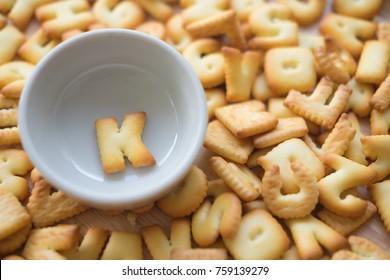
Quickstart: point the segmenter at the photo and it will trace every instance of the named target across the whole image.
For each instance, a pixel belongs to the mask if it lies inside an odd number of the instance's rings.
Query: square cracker
[[[27,211],[18,200],[12,193],[5,190],[0,189],[0,240],[1,240],[20,230],[26,226],[31,223],[31,217]]]
[[[271,113],[264,111],[265,107],[261,101],[255,100],[251,100],[245,102],[229,105],[216,109],[215,114],[218,120],[226,126],[236,137],[241,138],[249,137],[255,135],[268,131],[276,127],[278,120],[276,116]]]
[[[214,120],[208,124],[206,135],[204,143],[205,148],[215,153],[233,161],[243,164],[247,161],[249,156],[253,150],[253,145],[251,140],[246,138],[242,139],[238,138],[231,133],[219,120]]]

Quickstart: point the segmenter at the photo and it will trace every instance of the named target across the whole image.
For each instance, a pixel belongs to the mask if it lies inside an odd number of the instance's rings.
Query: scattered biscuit
[[[61,251],[61,254],[65,257],[70,260],[98,260],[109,236],[109,232],[105,230],[97,228],[88,228],[82,240],[79,245],[74,248],[65,251]]]
[[[226,35],[232,47],[242,50],[247,48],[245,37],[240,28],[239,22],[237,18],[235,10],[230,9],[205,18],[196,21],[189,24],[185,27],[192,37],[196,38],[207,37],[213,37],[221,35]]]
[[[120,129],[115,118],[105,118],[97,120],[95,123],[98,145],[104,172],[107,173],[113,173],[125,170],[125,163],[124,156],[127,157],[135,168],[155,165],[156,161],[153,156],[143,143],[141,137],[146,119],[146,112],[136,112],[124,116],[124,120]]]
[[[35,183],[26,206],[32,217],[32,221],[35,227],[40,228],[49,226],[63,220],[74,216],[90,208],[89,207],[74,199],[69,197],[61,191],[54,190],[52,185],[44,179]]]
[[[347,240],[344,236],[313,216],[309,215],[303,218],[284,220],[290,230],[294,241],[298,251],[299,257],[304,260],[317,259],[321,258],[324,254],[323,246],[325,248],[330,252],[334,252],[345,247],[347,243]]]
[[[370,21],[332,13],[328,13],[322,20],[320,24],[319,30],[324,36],[328,36],[332,37],[339,43],[341,47],[349,51],[355,58],[359,57],[363,49],[364,41],[374,38],[376,30],[376,24]]]
[[[390,135],[373,135],[361,137],[362,147],[363,145],[363,151],[366,156],[372,160],[369,166],[370,167],[377,171],[378,174],[376,183],[386,178],[390,173],[390,157],[388,156],[390,153]]]
[[[316,84],[317,77],[316,73],[315,60],[312,52],[308,48],[294,47],[284,47],[282,48],[274,48],[266,52],[264,64],[264,71],[267,84],[272,92],[279,95],[286,95],[291,90],[306,92],[310,91]]]
[[[0,190],[4,190],[8,191],[12,193],[21,201],[27,197],[29,189],[28,185],[28,181],[24,178],[22,176],[26,175],[33,167],[25,151],[17,149],[0,149]]]
[[[389,108],[390,100],[390,73],[389,73],[385,80],[382,82],[373,95],[370,100],[370,105],[375,109],[379,111],[383,111]]]
[[[180,219],[176,219],[171,222],[170,229],[170,235],[169,240],[160,226],[154,225],[142,228],[141,230],[141,234],[145,244],[149,252],[154,260],[169,260],[171,257],[171,253],[173,249],[191,249],[191,236],[190,221],[187,219],[184,218]]]
[[[379,111],[375,109],[372,110],[370,116],[371,135],[385,135],[389,134],[390,128],[390,107],[388,107],[388,109],[384,111]]]
[[[191,225],[192,235],[195,241],[199,246],[204,247],[211,246],[218,238],[220,234],[223,237],[233,237],[236,233],[241,220],[242,208],[240,199],[234,194],[229,191],[218,196],[213,203],[207,200],[204,201],[201,206],[197,209],[192,218]]]
[[[0,46],[0,65],[10,61],[14,58],[16,54],[19,47],[25,42],[26,38],[24,34],[12,25],[8,25],[3,28],[0,27],[0,42],[3,42]]]
[[[337,154],[329,153],[323,159],[324,164],[335,170],[335,172],[330,174],[323,178],[318,182],[320,191],[319,202],[327,208],[337,214],[349,217],[356,217],[364,214],[367,208],[368,201],[349,194],[344,199],[340,195],[346,190],[361,185],[371,184],[375,182],[378,174],[374,168],[365,166],[343,157]]]
[[[31,224],[31,217],[24,206],[23,207],[17,198],[12,193],[2,189],[0,189],[0,241],[8,237],[22,229],[27,226]]]
[[[224,63],[224,58],[221,49],[222,45],[218,40],[209,38],[201,38],[203,39],[198,39],[192,42],[184,49],[182,53],[184,57],[188,60],[191,65],[199,78],[202,84],[205,89],[212,88],[220,85],[225,82]]]
[[[252,152],[254,148],[251,139],[243,138],[241,139],[237,137],[218,120],[214,120],[208,123],[204,144],[204,147],[227,159],[231,160],[238,163],[245,164],[249,156]]]
[[[148,20],[150,21],[146,21],[137,26],[136,30],[152,36],[157,38],[161,40],[165,40],[166,34],[166,28],[164,24],[158,21],[154,20]]]
[[[331,129],[337,121],[339,117],[342,113],[352,92],[350,88],[344,85],[339,85],[330,102],[326,104],[328,98],[332,95],[334,84],[328,77],[323,77],[312,94],[309,96],[305,95],[298,91],[293,89],[289,91],[288,95],[283,104],[296,114],[301,116],[316,124],[328,129]]]
[[[22,252],[23,257],[29,260],[65,260],[66,258],[62,255],[61,255],[60,251],[67,250],[71,249],[77,246],[80,234],[80,229],[78,225],[74,224],[63,224],[55,226],[45,228],[35,229],[32,230],[29,236]]]
[[[120,28],[133,29],[143,22],[145,19],[145,13],[141,6],[137,3],[133,1],[106,0],[105,0],[97,0],[93,5],[92,9],[93,13],[100,22],[106,23],[108,27],[115,28]]]
[[[245,214],[242,218],[241,222],[237,228],[237,232],[234,236],[223,238],[226,247],[231,255],[238,260],[258,260],[265,259],[263,260],[278,259],[286,252],[290,245],[290,241],[285,231],[275,218],[268,212],[262,209],[255,209]]]
[[[207,197],[211,197],[215,199],[216,198],[220,195],[227,192],[232,192],[232,190],[221,178],[217,178],[219,179],[216,179],[208,181],[207,186]]]
[[[31,230],[32,226],[31,222],[16,232],[3,239],[0,240],[0,255],[6,255],[14,252],[21,247],[26,241]]]
[[[166,22],[166,27],[167,37],[166,41],[180,52],[181,52],[194,40],[185,28],[183,22],[182,14],[180,13],[179,13],[174,15]]]
[[[340,117],[336,123],[334,127],[327,136],[320,149],[315,144],[307,134],[304,138],[305,143],[313,150],[320,159],[324,158],[326,154],[333,153],[343,155],[350,145],[351,142],[354,138],[356,131],[354,127],[352,127],[347,114],[343,113]]]
[[[376,40],[370,40],[365,42],[359,61],[355,76],[355,80],[362,83],[366,83],[379,85],[383,82],[387,75],[387,68],[389,63],[390,57],[390,45],[385,42],[380,41]]]
[[[129,232],[125,232],[113,231],[105,247],[101,257],[102,260],[142,260],[143,258],[142,246],[142,242],[140,234]]]
[[[60,43],[60,39],[52,39],[48,38],[43,29],[39,28],[18,50],[18,55],[25,60],[33,64],[36,64],[56,46]]]
[[[263,148],[272,146],[280,143],[286,140],[294,138],[299,138],[305,136],[308,132],[308,128],[304,119],[300,117],[293,117],[289,118],[284,118],[278,119],[278,122],[275,128],[269,131],[253,137],[253,143],[255,148]]]
[[[192,166],[192,167],[179,186],[175,187],[177,188],[156,202],[157,206],[165,213],[173,217],[182,217],[187,216],[194,212],[199,206],[203,201],[207,194],[207,178],[204,172],[196,166]]]
[[[373,215],[377,213],[377,207],[371,202],[369,200],[365,212],[361,216],[355,217],[348,217],[337,214],[328,210],[329,209],[324,209],[320,210],[317,214],[319,219],[327,224],[338,232],[345,236],[347,236],[353,232],[369,220]]]
[[[336,13],[345,15],[358,18],[370,20],[377,14],[381,7],[383,0],[364,0],[360,1],[350,0],[344,1],[346,0],[334,0],[333,3],[333,8]]]
[[[224,11],[229,9],[230,5],[230,0],[198,0],[194,1],[190,0],[184,0],[179,2],[182,9],[182,13],[185,26],[189,24],[197,21],[203,19],[214,16]]]
[[[352,93],[348,100],[345,108],[345,112],[351,111],[355,113],[359,117],[363,118],[369,116],[370,112],[371,112],[372,108],[370,104],[370,100],[375,91],[374,87],[370,84],[366,84],[358,82],[353,78],[345,85],[352,89]]]
[[[43,5],[39,7],[35,10],[35,15],[42,27],[48,37],[53,39],[60,37],[62,33],[74,29],[86,30],[88,26],[96,21],[96,18],[90,10],[90,4],[85,0],[70,0],[64,1],[50,3]]]
[[[277,47],[281,47],[294,46],[298,45],[298,33],[299,29],[298,25],[294,20],[293,12],[285,5],[277,3],[268,3],[258,7],[251,12],[248,19],[249,24],[254,37],[249,40],[249,47],[252,49],[261,49],[266,50]]]
[[[258,69],[262,59],[260,53],[255,51],[246,51],[242,53],[237,49],[228,47],[223,47],[222,51],[224,58],[224,64],[226,87],[226,100],[229,102],[233,102],[246,101],[250,99],[252,85],[255,79],[256,73]]]
[[[374,184],[369,187],[369,192],[373,201],[378,209],[378,212],[380,217],[383,222],[386,229],[389,234],[390,232],[390,205],[388,202],[390,198],[390,180],[387,180]]]
[[[325,173],[324,165],[321,161],[315,154],[301,139],[293,138],[280,143],[265,155],[258,158],[257,161],[265,171],[270,170],[275,165],[279,166],[283,186],[282,191],[285,194],[298,193],[299,189],[295,182],[295,176],[293,171],[291,168],[291,162],[295,162],[303,164],[310,171],[317,181],[324,177]]]
[[[337,252],[332,255],[332,260],[390,260],[390,255],[383,250],[377,245],[373,242],[363,237],[353,235],[348,238],[348,242],[351,250],[341,250]]]
[[[215,110],[220,107],[227,105],[227,103],[224,90],[216,88],[217,89],[209,89],[205,90],[205,93],[208,111],[208,116],[209,122],[215,115]]]
[[[276,116],[269,112],[265,112],[265,108],[264,104],[260,101],[256,100],[252,100],[248,101],[229,105],[215,109],[215,114],[218,120],[230,130],[236,137],[241,138],[245,138],[266,132],[271,130],[276,127],[278,120]]]
[[[229,162],[219,156],[214,156],[210,158],[210,164],[212,169],[219,177],[223,179],[226,184],[244,201],[252,201],[261,196],[261,181],[259,177],[252,171],[244,165],[232,162]]]
[[[274,165],[268,170],[265,173],[262,180],[262,196],[266,205],[270,212],[280,218],[287,219],[304,217],[310,214],[317,204],[319,195],[319,189],[316,178],[310,173],[310,170],[301,163],[297,162],[292,162],[291,167],[296,185],[299,186],[299,192],[291,194],[282,195],[282,181],[280,175],[280,169],[278,165]]]
[[[166,22],[174,13],[174,8],[169,5],[162,0],[156,0],[152,1],[148,0],[134,0],[134,2],[138,3],[146,12],[154,18],[162,22]]]
[[[278,3],[284,4],[290,8],[293,14],[294,18],[298,23],[299,25],[306,26],[310,25],[314,23],[319,20],[323,13],[327,1],[321,0],[310,0],[306,1],[296,0],[277,0]]]
[[[365,155],[364,154],[361,139],[364,135],[361,130],[361,127],[359,121],[357,117],[354,113],[350,112],[349,114],[348,112],[348,119],[352,127],[356,132],[354,137],[350,143],[347,149],[344,153],[344,156],[347,158],[363,165],[368,165],[368,163]]]

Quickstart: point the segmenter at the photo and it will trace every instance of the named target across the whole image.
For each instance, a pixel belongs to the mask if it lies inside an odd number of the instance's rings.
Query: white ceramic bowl
[[[207,108],[203,89],[194,71],[181,54],[167,44],[153,37],[139,32],[119,29],[108,29],[84,33],[66,41],[58,46],[39,62],[24,88],[19,107],[19,124],[22,144],[32,162],[47,180],[60,190],[94,207],[115,209],[137,207],[156,200],[171,190],[186,174],[193,163],[203,143],[207,122]],[[104,174],[99,154],[94,123],[98,118],[115,117],[120,127],[125,114],[144,110],[148,114],[142,136],[143,142],[156,159],[157,164],[152,167],[133,168],[126,157],[127,165],[125,171],[108,175]]]

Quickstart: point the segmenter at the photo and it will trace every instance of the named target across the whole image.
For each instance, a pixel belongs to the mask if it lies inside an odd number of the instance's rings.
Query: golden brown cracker
[[[61,34],[67,31],[74,29],[86,30],[88,26],[96,21],[96,18],[90,10],[90,4],[85,0],[69,0],[67,1],[63,1],[50,3],[43,5],[39,7],[35,10],[35,15],[42,27],[46,34],[50,38],[59,38]]]
[[[376,244],[370,240],[366,238],[358,236],[352,235],[348,238],[349,247],[350,245],[350,250],[342,250],[337,252],[332,256],[332,260],[346,260],[344,259],[352,260],[350,259],[357,260],[390,260],[390,255],[381,248]]]
[[[339,85],[330,102],[326,104],[327,100],[333,92],[334,83],[328,79],[330,78],[323,77],[312,94],[309,96],[305,95],[300,92],[295,90],[291,90],[284,102],[285,106],[295,113],[307,119],[316,124],[328,129],[332,128],[342,113],[352,92],[350,88],[344,85]]]
[[[22,254],[23,257],[30,260],[62,260],[67,259],[63,256],[59,252],[64,250],[68,250],[77,246],[80,234],[80,229],[78,225],[74,224],[63,224],[58,226],[36,229],[32,230],[23,249]]]
[[[388,107],[388,109],[384,111],[379,111],[375,109],[372,110],[370,116],[371,135],[384,135],[389,134],[390,126],[390,107]]]
[[[180,52],[182,52],[193,40],[192,36],[187,31],[184,26],[182,14],[178,13],[174,15],[166,22],[166,27],[167,37],[166,41]]]
[[[162,0],[156,0],[152,1],[148,0],[133,0],[136,2],[150,15],[154,18],[162,22],[164,22],[174,15],[175,12],[173,6],[172,8],[169,4]]]
[[[330,174],[318,181],[320,193],[319,202],[328,209],[336,213],[337,214],[349,217],[356,217],[362,215],[366,211],[368,202],[365,200],[352,195],[348,195],[344,198],[341,197],[342,192],[348,189],[361,185],[373,184],[377,178],[378,174],[374,168],[365,166],[348,159],[336,154],[330,153],[323,158],[323,163],[336,171]]]
[[[375,109],[379,111],[383,111],[387,109],[389,107],[390,101],[390,73],[389,73],[385,80],[382,82],[373,95],[370,100],[370,105]]]
[[[348,217],[337,214],[328,210],[329,209],[324,209],[320,210],[317,214],[319,219],[321,220],[340,233],[345,236],[347,236],[366,223],[373,215],[377,213],[377,209],[372,202],[368,201],[368,203],[365,212],[361,216],[355,217]]]
[[[0,214],[1,212],[0,219],[0,240],[2,240],[17,232],[31,223],[31,217],[25,208],[12,193],[2,189],[0,189]]]
[[[161,40],[165,40],[166,36],[166,28],[164,24],[159,21],[155,20],[148,20],[150,21],[146,21],[137,26],[136,30],[152,36],[157,38]]]
[[[261,101],[255,100],[251,100],[249,101],[228,105],[216,109],[215,114],[218,120],[228,128],[236,137],[241,138],[245,138],[259,134],[270,130],[276,127],[278,120],[272,113],[266,112],[264,110],[265,106]]]
[[[376,29],[376,24],[373,22],[367,20],[359,19],[333,13],[329,13],[322,19],[320,25],[319,29],[321,33],[325,36],[330,36],[334,38],[340,45],[351,53],[355,58],[359,57],[362,51],[365,39],[366,40],[372,39],[375,35]]]
[[[143,258],[142,246],[142,242],[140,234],[129,232],[125,232],[113,231],[111,234],[101,257],[102,260],[142,260]]]
[[[256,260],[264,259],[268,260],[273,259],[278,259],[286,252],[290,245],[290,241],[285,231],[275,218],[268,212],[262,209],[256,209],[247,213],[243,216],[240,224],[238,227],[237,232],[234,236],[223,238],[226,247],[234,259],[241,260],[249,259]]]
[[[117,28],[134,29],[145,20],[145,13],[143,8],[137,2],[133,1],[104,0],[97,0],[93,5],[92,9],[93,13],[99,21],[105,23],[109,27],[113,28]]]
[[[278,3],[284,4],[290,8],[293,14],[294,18],[298,23],[299,25],[303,26],[307,26],[312,24],[319,20],[323,13],[324,9],[326,5],[326,1],[322,0],[310,0],[306,1],[294,0],[277,0]]]
[[[305,136],[308,132],[308,128],[304,119],[300,117],[293,117],[289,118],[284,118],[278,119],[278,122],[275,128],[269,131],[253,137],[253,143],[255,148],[263,148],[275,145],[292,138],[299,138]]]
[[[144,144],[141,137],[146,119],[146,112],[136,112],[125,115],[121,128],[119,128],[115,118],[105,118],[97,120],[95,123],[98,145],[104,172],[107,173],[112,173],[122,171],[125,169],[125,164],[124,155],[131,161],[133,168],[156,165],[156,161],[153,156]]]
[[[204,88],[212,88],[221,85],[225,82],[224,63],[224,58],[221,52],[222,43],[217,40],[210,38],[203,38],[195,40],[188,45],[182,52],[183,56],[187,59],[195,71],[201,82]]]
[[[261,181],[259,177],[252,171],[244,165],[232,162],[229,162],[219,156],[214,156],[210,158],[210,164],[212,169],[219,177],[223,179],[226,184],[244,201],[252,201],[261,196]]]
[[[334,0],[333,3],[333,8],[336,13],[353,17],[358,18],[370,20],[374,18],[374,17],[379,11],[381,7],[383,0],[364,0],[360,1],[348,0]]]
[[[12,193],[21,201],[27,197],[29,189],[27,180],[21,176],[26,175],[33,167],[25,151],[17,149],[2,149],[0,152],[0,190],[4,190],[8,191]]]
[[[171,222],[170,227],[170,235],[169,240],[161,227],[157,225],[148,226],[141,229],[141,234],[145,244],[149,252],[154,260],[170,260],[172,250],[176,248],[179,249],[191,249],[191,237],[190,220],[183,218],[181,219],[175,219]]]
[[[311,173],[309,169],[299,162],[291,162],[291,168],[295,182],[299,187],[299,192],[285,195],[281,192],[283,183],[280,176],[280,169],[278,165],[274,165],[268,170],[265,173],[262,180],[262,196],[270,212],[280,218],[287,219],[304,217],[310,214],[317,204],[319,195],[319,187],[316,179]]]
[[[226,97],[225,95],[225,91],[222,89],[217,88],[213,89],[209,89],[205,90],[205,94],[207,105],[208,112],[208,116],[209,122],[215,115],[215,110],[220,107],[227,105]]]
[[[223,237],[231,237],[236,234],[238,225],[240,224],[242,211],[242,207],[241,202],[237,195],[230,192],[222,193],[215,199],[213,203],[207,200],[204,201],[201,206],[197,209],[192,218],[191,225],[191,229],[194,240],[199,246],[204,247],[211,246],[218,238],[220,234]]]
[[[24,244],[27,239],[32,227],[31,223],[28,223],[28,224],[19,230],[9,236],[5,238],[0,240],[0,255],[6,255],[14,252],[18,249]]]
[[[365,42],[363,48],[355,75],[355,80],[362,83],[366,83],[379,85],[383,82],[387,75],[387,69],[390,58],[390,45],[384,42],[377,40],[370,40]]]
[[[35,227],[40,228],[49,226],[63,220],[74,216],[90,208],[89,207],[74,199],[68,196],[61,191],[55,190],[51,184],[44,179],[35,183],[26,206],[32,217],[32,221]]]
[[[378,210],[379,215],[384,224],[385,227],[388,233],[390,233],[390,206],[388,202],[390,197],[390,180],[384,180],[384,181],[374,184],[369,187],[369,192],[372,200],[375,204]]]
[[[192,37],[196,38],[205,37],[213,37],[221,35],[225,35],[228,39],[231,46],[241,50],[246,49],[247,45],[245,37],[240,27],[236,12],[232,9],[218,13],[212,16],[207,17],[196,21],[186,25],[186,30],[190,33]]]
[[[52,39],[48,38],[43,29],[39,28],[18,50],[18,55],[25,60],[33,64],[36,64],[56,46],[60,43],[60,39]]]
[[[0,65],[10,61],[14,58],[16,54],[19,47],[24,43],[26,39],[25,35],[12,25],[8,25],[3,28],[0,27],[0,40],[2,43],[0,46]]]
[[[361,83],[352,78],[346,85],[352,89],[352,93],[349,98],[345,108],[345,112],[351,111],[355,113],[359,117],[366,117],[371,113],[372,108],[370,104],[370,100],[375,91],[374,86],[370,84]]]
[[[283,194],[296,193],[299,189],[295,183],[293,171],[290,169],[291,162],[297,162],[302,163],[305,167],[309,169],[316,179],[319,180],[324,177],[325,173],[324,165],[311,149],[301,140],[301,139],[293,138],[279,144],[265,155],[258,158],[257,161],[265,171],[270,170],[272,166],[277,165],[280,169],[283,186]]]
[[[378,174],[376,183],[386,178],[390,173],[390,157],[388,156],[390,153],[390,135],[372,135],[368,136],[361,137],[361,141],[363,146],[363,151],[367,158],[371,159],[372,161],[369,166],[370,167],[377,171]]]
[[[347,244],[347,240],[344,236],[313,216],[309,215],[304,218],[285,220],[285,222],[290,230],[300,258],[304,260],[321,258],[324,254],[323,247],[329,251],[334,252],[343,248]]]
[[[70,260],[98,260],[104,247],[109,236],[109,232],[105,230],[97,228],[88,228],[85,234],[80,243],[77,247],[65,251],[61,251],[61,254],[65,257]]]
[[[258,69],[261,62],[261,56],[259,52],[253,51],[249,51],[241,52],[237,49],[228,47],[223,47],[222,51],[224,58],[224,64],[226,87],[226,100],[229,102],[233,102],[246,101],[250,99],[252,85],[255,79],[256,73]]]
[[[315,86],[317,77],[314,57],[311,51],[307,48],[295,47],[282,47],[278,48],[274,48],[266,52],[264,64],[264,71],[267,83],[272,92],[279,95],[286,95],[289,91],[293,89],[298,91],[307,92],[311,90]]]
[[[252,49],[262,49],[266,50],[277,47],[281,47],[294,46],[298,45],[298,25],[294,19],[292,11],[285,5],[278,3],[268,3],[263,5],[262,5],[252,11],[248,19],[254,37],[249,40],[249,47]]]
[[[196,166],[192,166],[192,167],[179,186],[174,190],[162,198],[157,201],[157,206],[165,213],[173,217],[182,217],[187,216],[194,212],[199,206],[202,202],[206,196],[207,192],[207,178],[205,174],[201,169]]]
[[[239,163],[243,164],[247,161],[249,156],[253,150],[253,145],[251,139],[242,139],[238,138],[218,120],[213,120],[208,124],[204,143],[204,147],[211,151],[228,159]]]

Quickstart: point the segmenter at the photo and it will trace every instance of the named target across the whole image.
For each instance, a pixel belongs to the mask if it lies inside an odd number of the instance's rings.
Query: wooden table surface
[[[97,227],[113,231],[125,231],[138,232],[143,227],[156,224],[159,225],[168,231],[170,221],[173,219],[163,213],[155,207],[147,213],[138,215],[135,226],[127,221],[127,216],[128,212],[126,211],[118,215],[110,215],[101,210],[95,209],[91,209],[72,218],[66,220],[60,223],[76,223],[80,225],[84,233],[87,227]],[[373,241],[384,249],[390,254],[390,235],[385,230],[383,223],[376,214],[370,221],[353,233],[367,238]],[[195,163],[208,175],[209,178],[215,178],[215,174],[212,172],[208,162],[211,153],[202,148]],[[385,0],[380,15],[379,19],[384,20],[387,16],[390,20],[390,1]],[[363,130],[367,133],[369,127],[365,126]],[[148,253],[145,251],[145,257],[148,258]]]

